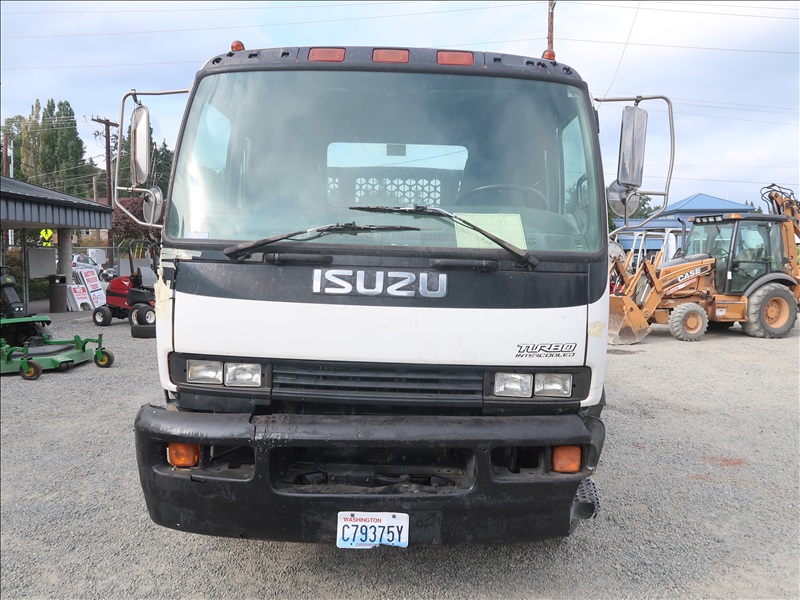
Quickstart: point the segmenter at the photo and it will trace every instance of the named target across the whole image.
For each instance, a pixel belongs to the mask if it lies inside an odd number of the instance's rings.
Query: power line
[[[717,16],[726,16],[750,18],[756,18],[782,20],[800,20],[800,17],[791,17],[744,14],[739,14],[715,12],[711,12],[688,10],[681,10],[665,8],[653,8],[651,2],[649,7],[642,7],[641,10],[661,12],[670,12],[688,14],[708,15]],[[594,2],[580,2],[570,1],[569,4],[591,6],[596,7],[630,9],[630,6],[612,5],[607,4],[601,5]],[[756,6],[751,7],[739,7],[748,10],[758,10]]]
[[[41,65],[18,67],[2,67],[3,71],[25,70],[73,69],[98,68],[146,67],[190,64],[199,65],[204,64],[208,57],[203,59],[180,61],[172,61],[133,63],[115,63],[72,65]],[[658,44],[650,43],[627,42],[628,46],[663,48],[728,52],[737,52],[755,54],[800,55],[800,52],[790,51],[738,48],[725,48],[683,45]],[[543,37],[523,38],[519,39],[476,42],[467,42],[440,44],[437,47],[464,47],[508,43],[543,41]],[[625,45],[626,42],[604,40],[591,40],[576,38],[562,38],[557,41],[564,42],[574,42],[596,44],[606,44]]]
[[[359,17],[346,17],[330,19],[248,25],[200,28],[177,29],[124,32],[80,33],[72,34],[38,35],[20,36],[6,36],[6,39],[49,39],[56,38],[112,36],[156,34],[177,33],[199,31],[217,31],[233,29],[268,28],[296,25],[303,25],[358,21],[398,18],[413,16],[418,16],[482,10],[493,10],[505,8],[513,8],[543,3],[539,2],[520,2],[509,4],[493,4],[488,6],[408,13]]]
[[[417,2],[366,2],[357,4],[350,3],[344,4],[334,4],[330,3],[311,5],[296,3],[290,5],[250,6],[246,7],[202,8],[179,8],[175,9],[163,8],[148,8],[148,14],[173,12],[188,13],[219,11],[231,12],[238,11],[277,10],[340,7],[355,7],[381,5],[396,5],[413,4]],[[58,10],[38,11],[2,11],[6,14],[27,14],[38,15],[61,14],[75,15],[88,14],[112,14],[141,13],[141,9],[120,9],[118,10],[104,10],[56,11]]]
[[[605,99],[615,80],[621,66],[623,58],[632,34],[633,30],[635,26],[636,18],[638,15],[641,2],[637,2],[637,9],[634,15],[629,32],[624,45],[619,59],[618,64],[607,89],[602,99]]]

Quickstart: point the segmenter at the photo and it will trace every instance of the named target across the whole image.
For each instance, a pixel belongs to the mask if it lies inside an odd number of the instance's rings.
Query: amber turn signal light
[[[581,451],[580,446],[558,446],[553,448],[552,453],[552,471],[560,473],[576,473],[580,471],[581,463]]]
[[[169,464],[175,467],[192,467],[197,465],[199,461],[200,445],[194,444],[175,442],[170,442],[167,447],[167,460]]]

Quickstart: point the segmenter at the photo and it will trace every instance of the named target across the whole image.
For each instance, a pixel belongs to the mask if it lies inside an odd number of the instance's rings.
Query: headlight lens
[[[572,393],[573,381],[573,376],[570,374],[556,373],[536,373],[534,380],[534,384],[533,395],[543,397],[570,397]]]
[[[261,387],[261,365],[256,363],[228,363],[227,361],[224,365],[224,383],[226,386],[245,387]]]
[[[501,373],[499,372],[495,374],[494,387],[494,395],[504,397],[529,398],[532,396],[533,386],[533,375],[529,374],[511,373]]]
[[[194,360],[190,359],[186,363],[187,377],[187,382],[191,383],[210,384],[223,384],[223,363],[218,361]]]

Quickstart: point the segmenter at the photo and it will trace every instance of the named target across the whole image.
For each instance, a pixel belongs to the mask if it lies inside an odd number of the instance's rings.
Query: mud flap
[[[612,295],[609,299],[609,329],[608,342],[612,345],[624,345],[638,343],[651,332],[651,328],[646,317],[641,310],[629,296],[618,296]]]

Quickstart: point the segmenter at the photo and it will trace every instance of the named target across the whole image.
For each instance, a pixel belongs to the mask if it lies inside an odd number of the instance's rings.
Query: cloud
[[[336,45],[455,47],[539,57],[546,46],[547,2],[353,2],[312,0],[308,2],[159,2],[84,3],[80,2],[2,2],[2,89],[2,119],[18,114],[27,115],[34,100],[68,100],[76,113],[88,156],[103,154],[93,134],[103,128],[90,120],[94,116],[118,121],[120,97],[129,90],[185,89],[206,60],[229,49],[231,40],[242,39],[248,48],[277,46]],[[798,191],[798,99],[797,2],[645,2],[617,0],[606,2],[557,2],[555,10],[555,48],[559,60],[572,66],[586,80],[593,95],[663,94],[673,98],[675,108],[676,162],[671,197],[675,201],[700,192],[741,201],[755,198],[761,185],[775,181]],[[184,100],[172,98],[151,101],[155,139],[174,147]],[[653,165],[646,173],[657,183],[665,174],[666,112],[656,104],[651,111],[652,134],[647,144]],[[606,176],[613,180],[619,124],[617,109],[600,109],[602,143]]]

